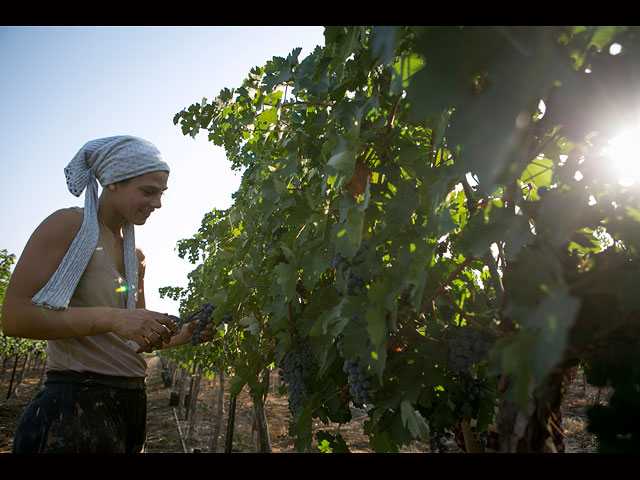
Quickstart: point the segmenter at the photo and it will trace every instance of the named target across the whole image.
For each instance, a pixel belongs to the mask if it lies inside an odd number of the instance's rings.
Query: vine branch
[[[432,278],[438,285],[436,289],[422,306],[419,312],[419,315],[423,314],[426,310],[432,303],[445,289],[460,273],[466,266],[474,260],[471,256],[464,260],[447,278],[443,283],[440,283],[430,269],[429,273]]]
[[[472,317],[462,310],[457,304],[447,293],[441,295],[454,309],[458,314],[462,317],[471,325],[475,328],[481,331],[486,331],[486,329]],[[439,283],[437,276],[430,270],[428,273],[434,282]],[[444,283],[439,285],[441,286],[445,284]]]

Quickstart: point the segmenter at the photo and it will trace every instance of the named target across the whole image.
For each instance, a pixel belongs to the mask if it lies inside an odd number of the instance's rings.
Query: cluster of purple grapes
[[[468,327],[463,327],[459,329],[459,334],[450,341],[450,351],[449,364],[453,371],[457,373],[470,373],[473,365],[477,364],[483,360],[486,356],[491,344],[478,330]]]
[[[465,390],[468,396],[468,401],[473,402],[484,397],[484,391],[480,387],[478,382],[471,377],[463,378]]]
[[[440,453],[449,453],[449,443],[455,438],[455,434],[448,430],[447,430],[442,433],[432,432],[430,434],[430,438],[429,442],[430,450],[433,453],[439,452]]]
[[[364,261],[364,257],[369,247],[368,243],[364,238],[351,264],[340,252],[336,252],[333,259],[332,266],[334,269],[342,271],[343,277],[348,271],[347,284],[347,295],[354,295],[366,288],[366,282],[353,271],[352,266],[358,265]]]
[[[203,342],[201,338],[200,339],[200,334],[206,327],[210,320],[211,315],[216,308],[212,303],[208,302],[202,305],[202,307],[198,315],[194,319],[198,318],[198,323],[195,324],[194,328],[193,333],[190,338],[190,342],[193,346]]]
[[[366,288],[366,283],[363,279],[359,277],[354,273],[350,271],[349,277],[347,281],[347,295],[355,295]]]
[[[193,334],[189,338],[190,343],[195,346],[203,342],[201,335],[209,323],[212,323],[212,318],[213,312],[217,307],[210,302],[207,302],[202,305],[201,309],[196,312],[182,318],[178,318],[171,315],[169,316],[179,329],[183,324],[187,324],[197,320],[197,322],[194,326]],[[222,322],[227,323],[232,319],[232,312],[228,311],[222,318]]]
[[[489,442],[492,438],[494,436],[490,430],[486,430],[479,433],[474,425],[470,427],[473,439],[481,445],[488,446]]]
[[[312,352],[308,341],[304,341],[300,346],[300,350],[293,348],[285,354],[280,365],[280,375],[284,383],[287,383],[289,394],[289,406],[291,413],[295,415],[303,406],[303,398],[312,395],[305,380],[313,376],[317,370],[317,362]]]
[[[349,392],[354,398],[355,403],[361,405],[372,403],[371,390],[374,385],[374,378],[367,371],[366,367],[360,363],[359,358],[351,359],[346,359],[342,343],[342,337],[339,337],[336,344],[339,355],[344,359],[343,370],[348,376],[349,388]],[[359,321],[359,317],[354,317],[352,321]]]
[[[373,385],[373,377],[369,374],[364,366],[360,364],[359,359],[347,359],[344,364],[343,369],[348,375],[348,379],[350,386],[349,391],[354,397],[355,403],[362,405],[371,403],[372,399],[370,390]]]

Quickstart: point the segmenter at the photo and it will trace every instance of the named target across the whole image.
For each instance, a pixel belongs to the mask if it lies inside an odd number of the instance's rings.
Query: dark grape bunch
[[[222,322],[226,324],[228,324],[232,319],[232,313],[230,309],[222,318]]]
[[[210,322],[212,313],[217,308],[210,302],[206,302],[202,307],[200,313],[193,319],[197,318],[199,321],[195,324],[194,328],[193,333],[190,337],[190,343],[194,346],[203,342],[200,336],[201,331],[203,331]]]
[[[346,359],[344,365],[343,369],[348,375],[348,379],[350,386],[349,393],[351,393],[354,397],[356,404],[370,404],[372,400],[370,389],[373,387],[373,377],[368,374],[364,366],[360,365],[359,359]]]
[[[194,330],[189,340],[192,345],[203,343],[203,341],[200,336],[201,332],[206,328],[209,323],[212,323],[212,318],[213,312],[217,307],[210,302],[205,302],[198,311],[181,318],[170,315],[169,316],[176,326],[180,328],[184,325],[197,320],[199,322],[194,325]],[[228,311],[222,318],[223,323],[228,323],[232,318],[232,312]]]
[[[371,391],[374,385],[374,378],[369,374],[364,366],[360,364],[359,359],[345,359],[345,353],[342,344],[342,338],[338,338],[336,345],[340,356],[344,359],[343,370],[348,375],[349,389],[349,393],[353,395],[356,404],[369,404],[372,402]],[[354,317],[353,321],[358,321],[358,317]]]
[[[429,443],[430,451],[433,453],[439,452],[440,453],[449,453],[449,443],[453,441],[456,435],[451,431],[447,430],[443,433],[438,433],[431,430]]]
[[[289,392],[289,408],[293,415],[302,407],[302,398],[305,396],[309,397],[311,393],[305,381],[314,376],[317,369],[317,362],[311,350],[308,340],[300,344],[300,352],[294,347],[285,354],[280,365],[280,374],[283,381],[287,384]]]
[[[366,282],[362,279],[353,271],[351,267],[360,264],[364,261],[364,256],[369,247],[368,242],[364,239],[363,239],[358,251],[354,257],[352,264],[339,252],[335,252],[332,264],[333,269],[342,270],[343,277],[348,271],[347,284],[347,295],[354,295],[363,290],[366,286]]]
[[[455,373],[470,373],[474,364],[477,364],[484,359],[491,345],[491,344],[478,330],[468,327],[459,329],[459,334],[450,341],[450,355],[449,360],[450,366]]]
[[[342,343],[343,335],[339,335],[337,338],[336,342],[336,346],[339,354],[341,358],[345,359],[345,354]],[[349,323],[352,324],[362,324],[362,319],[357,314],[349,319]]]
[[[369,248],[369,245],[366,239],[363,238],[360,245],[359,249],[356,253],[356,254],[354,258],[355,263],[360,263],[364,260],[364,256]]]
[[[332,268],[334,269],[338,269],[342,268],[343,271],[348,269],[350,267],[350,263],[349,262],[341,253],[336,251],[333,258],[332,264]]]
[[[207,321],[202,321],[202,320],[194,326],[193,334],[190,337],[190,341],[191,345],[197,345],[201,343],[203,343],[203,341],[200,336],[201,330],[202,332],[209,322]]]
[[[464,380],[464,391],[467,393],[469,401],[472,402],[481,398],[484,396],[484,392],[479,386],[475,380],[471,377],[465,377]]]
[[[204,342],[203,341],[200,336],[200,333],[206,328],[209,323],[212,323],[211,312],[208,315],[201,318],[197,324],[195,324],[193,334],[190,338],[190,342],[192,345],[196,345]],[[232,319],[232,312],[228,311],[222,318],[222,322],[226,324]],[[217,308],[214,305],[213,309]]]
[[[497,447],[496,442],[497,444],[497,437],[494,433],[489,430],[481,431],[483,432],[478,432],[475,426],[470,427],[473,439],[478,443],[483,446],[495,449]]]
[[[355,295],[366,288],[366,282],[352,272],[350,272],[349,277],[347,283],[347,295]]]

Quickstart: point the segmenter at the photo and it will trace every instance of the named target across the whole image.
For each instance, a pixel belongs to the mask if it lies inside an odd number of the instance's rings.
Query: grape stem
[[[466,266],[474,260],[472,257],[469,257],[456,268],[443,283],[440,283],[435,275],[430,269],[428,273],[438,286],[436,289],[422,306],[418,314],[418,315],[422,315],[426,310],[445,289],[460,273]]]

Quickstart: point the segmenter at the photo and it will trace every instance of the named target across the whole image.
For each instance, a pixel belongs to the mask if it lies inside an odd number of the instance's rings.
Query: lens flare
[[[629,187],[640,182],[640,126],[627,129],[609,141],[607,147],[604,152],[611,161],[612,168],[614,168],[616,177],[621,186]]]

